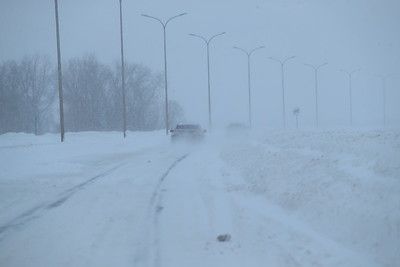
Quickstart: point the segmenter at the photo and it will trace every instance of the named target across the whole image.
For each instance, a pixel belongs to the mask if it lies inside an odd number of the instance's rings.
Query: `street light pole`
[[[286,128],[286,116],[285,97],[285,84],[284,77],[285,79],[284,67],[287,62],[288,61],[295,58],[295,56],[291,56],[284,59],[285,60],[281,60],[271,57],[268,58],[271,60],[273,60],[281,64],[281,77],[282,95],[282,108],[283,126],[285,130]]]
[[[58,82],[59,102],[59,106],[60,126],[60,130],[61,142],[64,142],[65,136],[64,118],[63,99],[62,75],[61,51],[60,44],[59,22],[58,5],[58,0],[54,0],[55,5],[55,9],[56,31],[57,49],[58,71]]]
[[[376,75],[381,79],[382,93],[382,102],[383,120],[383,124],[385,128],[386,126],[386,88],[387,80],[391,75]]]
[[[126,138],[126,132],[127,128],[126,123],[126,101],[125,80],[125,67],[124,52],[123,31],[123,21],[122,4],[122,0],[119,0],[120,16],[120,41],[121,49],[120,47],[121,53],[121,73],[122,91],[122,95],[123,115],[123,137]]]
[[[189,35],[200,39],[205,42],[206,46],[207,58],[207,64],[208,84],[208,109],[209,125],[209,129],[211,129],[212,125],[212,116],[211,109],[212,111],[211,102],[211,91],[210,72],[210,43],[213,39],[217,37],[225,34],[225,32],[224,32],[217,34],[209,38],[208,39],[200,35],[193,34],[189,34]]]
[[[181,14],[174,16],[170,18],[164,22],[164,21],[158,18],[149,15],[143,14],[141,16],[146,17],[157,21],[162,25],[163,29],[163,33],[164,43],[163,42],[164,48],[164,73],[165,85],[164,83],[165,89],[165,119],[166,131],[166,135],[168,135],[169,127],[169,118],[168,97],[168,87],[167,66],[167,41],[166,28],[169,22],[176,18],[186,15],[188,13],[181,13]]]
[[[386,127],[386,85],[387,77],[382,77],[382,91],[383,107],[383,113],[384,123],[384,127]]]
[[[352,127],[353,123],[353,118],[352,101],[352,82],[353,74],[361,70],[359,69],[354,70],[350,71],[346,71],[348,70],[341,69],[341,71],[348,75],[349,89],[349,102],[350,120],[350,124]]]
[[[241,51],[247,55],[247,60],[248,80],[248,109],[249,125],[251,128],[252,124],[252,113],[251,91],[251,55],[256,51],[265,48],[265,46],[260,46],[255,48],[250,51],[248,51],[242,48],[234,46],[233,48]]]
[[[316,126],[318,129],[319,125],[319,119],[318,100],[318,73],[319,69],[328,64],[329,63],[324,63],[320,65],[304,64],[305,65],[312,68],[314,70],[315,88],[315,120]]]

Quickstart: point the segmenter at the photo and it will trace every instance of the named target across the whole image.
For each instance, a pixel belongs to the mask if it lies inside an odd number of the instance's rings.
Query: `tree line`
[[[12,60],[0,63],[0,133],[13,132],[22,132],[38,134],[58,131],[57,79],[55,67],[47,56],[36,55],[26,57],[19,61]],[[122,120],[121,115],[122,109],[121,70],[119,65],[111,66],[102,63],[93,55],[87,55],[82,57],[73,58],[64,64],[63,78],[64,88],[65,126],[67,131],[121,131]],[[163,80],[161,74],[153,72],[146,66],[128,63],[125,70],[126,80],[127,129],[134,131],[141,131],[162,129],[164,124]],[[183,119],[183,111],[179,104],[171,100],[169,104],[170,118],[170,123],[174,124]]]

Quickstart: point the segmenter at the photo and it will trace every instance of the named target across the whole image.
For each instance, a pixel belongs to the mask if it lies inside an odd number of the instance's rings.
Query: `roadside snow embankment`
[[[270,202],[277,205],[290,214],[307,223],[317,232],[365,258],[385,266],[400,266],[400,134],[393,132],[332,132],[277,132],[257,135],[252,141],[241,142],[225,147],[221,156],[242,174],[248,184],[249,190],[265,196]]]

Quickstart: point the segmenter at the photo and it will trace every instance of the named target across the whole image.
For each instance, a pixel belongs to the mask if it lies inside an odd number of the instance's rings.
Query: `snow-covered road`
[[[400,262],[400,192],[399,135],[394,133],[317,133],[257,134],[231,137],[221,134],[200,145],[171,145],[159,132],[131,136],[123,142],[115,133],[105,134],[82,133],[70,136],[66,144],[58,145],[54,136],[34,137],[17,134],[2,136],[0,140],[1,173],[0,188],[0,266],[237,266],[397,266]],[[229,233],[230,241],[218,242],[217,236]]]

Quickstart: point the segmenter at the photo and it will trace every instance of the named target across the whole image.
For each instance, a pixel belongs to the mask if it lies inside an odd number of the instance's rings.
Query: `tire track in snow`
[[[157,267],[161,266],[161,262],[159,240],[160,233],[159,228],[159,218],[164,207],[162,205],[162,200],[161,187],[164,181],[172,170],[182,161],[187,158],[189,154],[185,154],[185,155],[181,157],[172,164],[168,169],[162,176],[156,188],[156,191],[153,193],[151,205],[153,214],[153,231],[154,237],[153,235],[154,253],[154,262],[153,266]],[[156,198],[158,200],[155,202]]]
[[[62,192],[56,200],[45,202],[34,207],[24,212],[13,219],[12,219],[3,225],[0,226],[0,243],[3,239],[5,234],[9,231],[14,229],[19,228],[25,225],[31,221],[42,216],[44,212],[48,211],[55,208],[59,207],[62,205],[77,192],[83,190],[85,187],[110,174],[119,168],[126,163],[122,163],[101,173],[96,175],[91,178],[72,187]]]
[[[173,163],[165,172],[161,177],[154,191],[150,200],[150,207],[152,207],[156,198],[159,194],[160,188],[163,182],[172,170],[182,161],[189,155],[189,153],[182,156],[173,162]]]
[[[158,231],[159,227],[158,228],[159,215],[163,208],[161,205],[161,188],[163,183],[173,169],[180,163],[189,156],[188,152],[174,161],[162,175],[159,179],[157,184],[150,199],[148,213],[147,218],[149,219],[146,221],[152,221],[152,228],[148,228],[144,231],[145,237],[144,247],[139,248],[136,252],[135,259],[135,263],[143,265],[143,260],[148,263],[144,266],[160,266],[160,260],[159,241],[158,239],[159,235]],[[150,261],[147,257],[148,254],[154,256],[154,259],[150,258]]]

